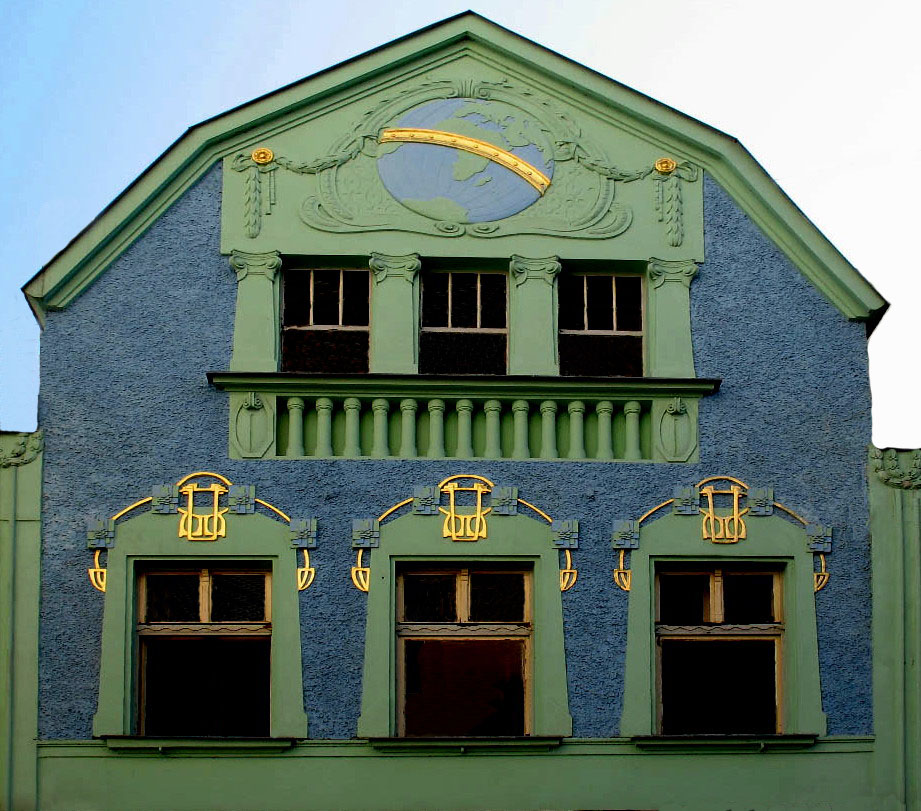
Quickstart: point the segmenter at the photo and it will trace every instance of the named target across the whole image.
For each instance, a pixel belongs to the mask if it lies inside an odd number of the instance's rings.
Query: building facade
[[[8,809],[415,808],[918,809],[920,584],[918,455],[871,449],[866,339],[887,305],[732,139],[469,13],[345,63],[195,127],[23,289],[43,325],[39,432],[0,435],[1,690],[2,801]]]

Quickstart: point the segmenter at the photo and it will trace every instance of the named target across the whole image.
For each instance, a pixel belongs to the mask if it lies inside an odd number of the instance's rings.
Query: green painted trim
[[[385,394],[394,397],[454,395],[488,398],[543,398],[570,398],[593,401],[611,398],[624,399],[683,396],[701,397],[717,393],[722,379],[708,378],[628,378],[586,379],[535,377],[531,376],[487,377],[466,376],[462,377],[357,375],[353,377],[320,377],[293,373],[265,374],[239,372],[213,371],[207,373],[208,380],[217,389],[231,392],[270,391],[281,396],[373,397]]]
[[[403,561],[499,562],[512,561],[531,564],[533,568],[532,592],[533,632],[531,643],[531,736],[541,738],[571,736],[572,723],[568,708],[560,583],[560,552],[552,545],[550,527],[544,522],[521,516],[493,516],[489,519],[488,537],[475,543],[458,543],[442,537],[442,516],[408,514],[382,526],[380,532],[380,546],[371,552],[361,712],[358,724],[358,737],[381,739],[393,738],[397,732],[396,640],[395,631],[396,564]]]
[[[117,523],[115,547],[107,552],[107,587],[103,621],[98,710],[94,718],[94,736],[112,738],[134,735],[136,725],[135,710],[135,564],[142,562],[241,560],[270,562],[272,567],[271,709],[271,734],[273,738],[302,738],[308,735],[302,681],[299,593],[296,588],[297,556],[291,545],[288,525],[259,514],[226,515],[226,537],[213,543],[188,542],[177,537],[177,516],[144,512]],[[104,596],[93,591],[87,581],[88,598]]]
[[[921,573],[921,491],[912,477],[898,471],[913,471],[916,459],[921,457],[921,451],[885,451],[885,458],[894,462],[892,468],[879,464],[880,452],[871,446],[868,470],[872,548],[873,618],[874,724],[878,738],[875,774],[876,792],[887,798],[887,807],[921,810]]]
[[[766,562],[784,565],[784,609],[785,625],[782,660],[782,728],[785,735],[824,736],[827,721],[822,711],[813,576],[813,558],[803,529],[776,515],[746,518],[748,537],[736,544],[715,544],[701,539],[701,516],[669,514],[643,525],[640,530],[640,546],[629,554],[632,582],[629,597],[624,703],[620,726],[621,735],[656,736],[656,661],[654,616],[655,596],[653,587],[656,563],[668,561]]]
[[[256,739],[242,739],[150,738],[130,736],[106,736],[104,740],[106,748],[114,752],[153,752],[158,754],[209,753],[230,753],[234,755],[285,751],[296,745],[296,739],[280,738],[262,740]]]
[[[369,363],[371,373],[398,374],[414,374],[418,372],[418,350],[420,315],[420,294],[419,273],[421,263],[418,255],[392,256],[380,253],[372,253],[369,262],[372,273]]]
[[[40,588],[42,457],[42,432],[31,434],[0,432],[0,809],[30,809],[36,807],[37,776],[35,744],[38,726],[38,647]]]
[[[645,281],[647,338],[646,343],[646,369],[649,375],[658,377],[695,378],[690,317],[690,286],[697,273],[697,264],[692,261],[669,261],[649,259]]]
[[[358,85],[383,81],[385,75],[418,69],[418,63],[446,49],[464,47],[493,54],[543,74],[550,83],[567,87],[626,129],[702,167],[714,177],[813,284],[849,319],[875,319],[887,303],[801,212],[754,159],[735,139],[472,13],[465,13],[369,52],[195,126],[179,139],[106,209],[22,288],[39,321],[45,310],[65,307],[215,162],[311,114]]]
[[[551,751],[562,745],[562,737],[541,737],[534,736],[523,738],[497,738],[493,739],[473,738],[416,739],[402,738],[371,738],[367,741],[373,749],[383,752],[392,752],[409,753],[420,755],[443,754],[478,754],[482,753],[499,754],[516,754]]]
[[[558,256],[535,259],[512,255],[509,267],[508,338],[508,371],[510,375],[531,375],[550,376],[559,374],[558,339],[558,277],[562,267]]]
[[[265,371],[274,372],[279,369],[280,347],[280,282],[278,275],[282,262],[278,252],[262,253],[251,253],[233,250],[230,259],[231,268],[235,271],[238,283],[235,311],[233,346],[230,369],[244,371]]]
[[[717,752],[740,752],[801,751],[813,747],[819,738],[815,735],[738,736],[722,736],[635,736],[632,740],[638,749],[674,753]]]

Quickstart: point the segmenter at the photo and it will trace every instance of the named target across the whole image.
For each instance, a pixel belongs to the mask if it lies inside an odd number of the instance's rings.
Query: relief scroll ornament
[[[487,238],[521,234],[600,239],[615,237],[630,228],[633,216],[629,207],[614,201],[616,184],[652,179],[654,209],[670,246],[679,246],[683,239],[682,184],[699,180],[698,167],[666,158],[638,169],[622,169],[610,163],[601,148],[585,137],[579,126],[550,100],[510,82],[434,80],[406,89],[371,108],[322,156],[302,163],[263,147],[233,157],[230,168],[243,175],[243,226],[248,238],[258,237],[278,198],[276,170],[310,178],[309,191],[297,209],[301,220],[311,228],[334,233],[356,233],[389,230],[449,237],[467,236]]]

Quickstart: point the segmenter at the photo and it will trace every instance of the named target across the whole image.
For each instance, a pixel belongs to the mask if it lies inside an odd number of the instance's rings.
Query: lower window
[[[782,572],[756,568],[708,566],[693,567],[660,565],[657,569],[656,639],[658,652],[659,732],[666,735],[703,734],[773,734],[783,731],[779,706],[783,633]]]
[[[461,737],[494,736],[521,736],[529,734],[529,667],[532,633],[530,572],[519,567],[428,566],[401,567],[398,571],[397,639],[399,662],[399,733],[404,736]]]
[[[271,617],[271,576],[268,571],[251,568],[195,568],[161,570],[147,569],[138,573],[138,724],[140,734],[149,736],[242,737],[268,737],[270,733]]]

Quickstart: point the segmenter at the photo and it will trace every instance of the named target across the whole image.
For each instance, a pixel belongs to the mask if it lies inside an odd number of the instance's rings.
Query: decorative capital
[[[700,491],[698,486],[687,487],[679,486],[675,488],[673,498],[673,512],[677,515],[698,515],[700,512]]]
[[[773,488],[767,487],[750,487],[747,492],[747,505],[752,516],[769,516],[773,514],[774,500],[774,493]]]
[[[631,520],[629,519],[616,522],[612,534],[612,546],[616,549],[635,549],[639,548],[640,537],[639,524],[639,520]]]
[[[179,486],[172,484],[164,484],[153,487],[151,495],[151,512],[161,514],[172,514],[178,512],[179,496]]]
[[[0,468],[16,467],[25,465],[33,461],[43,449],[43,431],[38,431],[30,435],[21,437],[16,443],[10,452],[6,454],[0,451]]]
[[[579,537],[579,524],[578,520],[565,520],[561,521],[552,521],[551,526],[551,539],[554,546],[560,549],[577,549]]]
[[[437,515],[440,501],[440,492],[438,488],[434,486],[419,486],[414,489],[413,497],[412,510],[413,514],[420,515]]]
[[[828,526],[809,524],[806,529],[809,550],[816,554],[820,553],[824,554],[831,553],[832,547],[833,528]]]
[[[416,276],[421,267],[421,262],[418,254],[413,254],[398,256],[372,252],[370,258],[369,263],[376,285],[391,277],[402,278],[411,285],[414,281]]]
[[[650,258],[647,265],[647,271],[649,279],[654,288],[658,288],[666,282],[680,282],[688,289],[698,270],[697,264],[690,260],[683,260],[673,261]]]
[[[558,257],[554,256],[545,258],[532,259],[518,255],[512,255],[509,266],[511,275],[515,286],[520,286],[530,280],[540,280],[552,286],[555,278],[561,270],[561,264]]]
[[[291,519],[289,526],[289,531],[292,547],[299,548],[312,549],[316,547],[317,533],[317,519],[313,518],[307,518],[305,519]]]
[[[264,253],[252,253],[236,250],[232,250],[229,262],[236,273],[238,282],[242,281],[249,275],[265,275],[270,281],[274,280],[282,264],[279,252],[275,251]]]
[[[115,521],[112,519],[99,519],[90,522],[87,529],[88,548],[93,549],[107,549],[115,546]]]
[[[255,486],[251,485],[234,485],[229,488],[227,500],[228,506],[232,513],[241,514],[251,514],[255,512]]]
[[[500,486],[494,488],[490,496],[490,502],[492,509],[494,515],[516,515],[518,506],[518,488],[515,486]]]
[[[380,544],[380,524],[378,520],[374,519],[353,519],[352,526],[352,546],[356,549],[365,549],[378,548]]]

